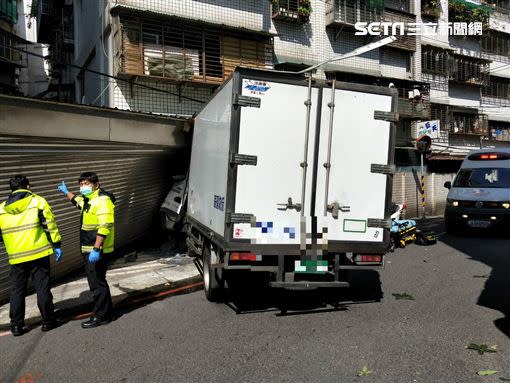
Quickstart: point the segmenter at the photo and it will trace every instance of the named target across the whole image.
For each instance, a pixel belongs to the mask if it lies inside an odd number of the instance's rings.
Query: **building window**
[[[500,141],[510,141],[510,122],[494,121],[489,121],[489,126],[491,140],[492,139]]]
[[[158,77],[162,77],[177,81],[199,81],[220,84],[238,65],[253,67],[272,67],[272,54],[271,41],[265,37],[257,40],[252,37],[246,37],[239,33],[204,27],[199,25],[169,24],[163,21],[140,19],[134,17],[120,16],[120,22],[122,33],[120,53],[116,55],[121,64],[116,65],[120,73]]]
[[[510,107],[510,79],[492,76],[490,76],[489,83],[487,87],[482,88],[482,101],[484,104],[497,105],[504,107]]]
[[[488,120],[486,115],[476,114],[471,114],[453,111],[451,114],[449,128],[450,133],[463,134],[467,134],[486,135],[488,131]]]
[[[328,24],[336,23],[352,25],[359,21],[370,22],[380,21],[383,13],[384,3],[382,0],[326,0],[326,13],[329,17]]]
[[[483,89],[483,95],[485,96],[506,99],[510,99],[510,79],[506,78],[491,76],[489,82],[489,86]]]
[[[0,61],[7,61],[11,63],[19,64],[21,60],[21,54],[18,48],[18,40],[15,36],[8,33],[0,29]]]
[[[510,35],[501,32],[495,31],[491,29],[488,34],[484,34],[482,41],[482,49],[484,53],[491,55],[496,55],[505,56],[510,58]]]
[[[0,0],[0,19],[5,19],[9,22],[13,24],[17,23],[18,18],[17,9],[17,0]]]
[[[488,85],[488,80],[489,64],[484,60],[479,60],[464,56],[456,56],[454,57],[450,57],[449,62],[449,67],[448,72],[450,81],[474,85]]]
[[[446,75],[448,70],[448,54],[446,51],[429,47],[422,47],[422,71],[425,73]]]

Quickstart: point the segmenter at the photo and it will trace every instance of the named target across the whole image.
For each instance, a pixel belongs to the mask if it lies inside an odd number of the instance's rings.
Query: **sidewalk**
[[[107,277],[111,292],[114,307],[129,299],[148,295],[189,285],[198,288],[202,279],[193,262],[193,258],[182,255],[161,257],[161,253],[153,253],[146,252],[137,254],[133,253],[114,260],[109,266]],[[93,299],[92,294],[89,290],[87,280],[84,276],[80,277],[77,271],[78,278],[70,278],[52,287],[57,318],[77,313],[84,313],[91,310]],[[35,325],[41,320],[35,293],[26,297],[26,310],[25,321],[26,325]],[[0,329],[5,330],[9,328],[9,302],[0,307]]]

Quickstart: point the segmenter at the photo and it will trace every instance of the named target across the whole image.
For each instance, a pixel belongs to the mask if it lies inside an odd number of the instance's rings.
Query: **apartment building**
[[[508,0],[178,0],[37,0],[37,15],[40,41],[50,43],[50,57],[54,73],[53,87],[78,102],[154,113],[186,115],[195,115],[237,65],[280,70],[297,70],[349,51],[375,40],[378,36],[355,36],[354,24],[359,21],[385,21],[409,23],[466,23],[482,21],[484,35],[445,35],[399,36],[394,43],[358,56],[324,65],[315,76],[398,88],[400,119],[397,138],[397,162],[402,165],[415,165],[418,160],[413,145],[417,125],[432,120],[439,120],[441,136],[435,139],[431,161],[439,170],[452,159],[459,159],[469,148],[509,144],[510,120],[510,25]],[[71,68],[61,64],[70,62],[77,67]]]
[[[32,0],[0,0],[0,93],[40,97],[46,92],[48,80],[48,66],[43,58],[47,53],[47,48],[42,44],[37,43],[37,20],[30,17]]]
[[[19,83],[19,72],[22,65],[22,57],[21,52],[17,48],[25,43],[24,39],[17,35],[15,27],[18,22],[18,0],[0,0],[0,93],[11,94],[20,94]]]
[[[436,142],[433,159],[446,159],[461,155],[470,149],[483,146],[510,145],[510,31],[509,2],[505,0],[451,0],[447,1],[423,0],[421,15],[424,22],[451,22],[468,23],[481,21],[483,25],[483,36],[422,36],[422,80],[429,83],[431,88],[432,118],[440,121],[442,128],[442,138]]]

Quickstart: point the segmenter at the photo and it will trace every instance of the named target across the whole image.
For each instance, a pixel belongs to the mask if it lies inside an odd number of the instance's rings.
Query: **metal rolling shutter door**
[[[84,265],[79,249],[79,212],[73,205],[65,201],[57,186],[63,179],[71,191],[78,192],[77,180],[80,173],[87,171],[95,171],[99,176],[102,187],[114,194],[116,198],[115,219],[115,244],[117,248],[149,230],[171,183],[172,170],[176,170],[174,155],[182,155],[160,146],[105,142],[26,137],[4,136],[0,135],[0,201],[4,201],[9,193],[8,180],[13,174],[22,173],[29,178],[32,190],[46,199],[51,206],[56,217],[58,227],[63,239],[64,260],[59,264],[54,264],[52,268],[52,279]],[[9,297],[9,267],[4,245],[0,242],[0,302]]]

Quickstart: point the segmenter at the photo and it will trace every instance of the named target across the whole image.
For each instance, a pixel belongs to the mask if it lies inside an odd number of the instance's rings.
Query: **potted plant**
[[[487,7],[482,7],[468,8],[465,4],[455,1],[449,1],[449,21],[454,22],[464,22],[468,24],[476,22],[482,22],[482,29],[486,31],[489,27],[489,20],[490,12]]]
[[[312,11],[311,2],[311,0],[299,0],[298,2],[298,6],[297,10],[298,16],[301,20],[305,22],[308,21]]]
[[[439,1],[437,0],[427,0],[423,2],[422,3],[422,14],[436,18],[440,18],[440,14]]]

